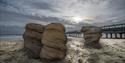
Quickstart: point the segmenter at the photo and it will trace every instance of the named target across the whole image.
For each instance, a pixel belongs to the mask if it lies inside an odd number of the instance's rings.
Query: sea
[[[22,40],[22,38],[23,40],[22,35],[0,35],[0,40]]]

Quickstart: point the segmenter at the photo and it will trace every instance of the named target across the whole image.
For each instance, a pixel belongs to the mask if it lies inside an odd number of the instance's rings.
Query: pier
[[[125,39],[125,23],[121,23],[123,24],[115,24],[109,25],[101,26],[102,32],[102,38],[106,38],[117,39]],[[83,37],[84,37],[83,34],[85,34],[79,31],[72,31],[65,33],[68,35],[66,36],[75,37],[80,37],[78,38]]]

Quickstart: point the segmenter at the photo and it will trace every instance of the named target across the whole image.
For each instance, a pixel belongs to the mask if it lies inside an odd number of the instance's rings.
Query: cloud
[[[98,25],[98,26],[110,24],[117,23],[125,23],[125,4],[125,0],[0,0],[0,24],[1,28],[3,26],[9,30],[10,29],[11,29],[10,27],[16,26],[21,28],[22,30],[26,23],[33,22],[42,24],[46,24],[54,22],[61,23],[65,25],[67,29],[73,30],[78,29],[79,29],[84,25]],[[69,18],[77,16],[75,17],[79,16],[83,18],[87,17],[89,18],[93,18],[92,20],[86,19],[78,23],[72,23],[71,19]],[[13,30],[13,32],[15,28],[16,29],[15,27]]]

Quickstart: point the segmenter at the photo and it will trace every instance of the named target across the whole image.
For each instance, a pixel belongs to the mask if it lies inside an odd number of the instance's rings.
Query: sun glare
[[[78,23],[82,21],[84,19],[80,17],[72,17],[72,21],[76,23]]]
[[[93,18],[91,17],[84,17],[86,16],[83,17],[75,16],[71,18],[71,21],[74,23],[79,23],[83,21],[83,22],[90,23],[86,20],[93,20]]]

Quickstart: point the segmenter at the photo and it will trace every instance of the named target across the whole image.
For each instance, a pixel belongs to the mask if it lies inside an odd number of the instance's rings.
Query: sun
[[[82,17],[76,16],[77,17],[72,17],[71,21],[72,19],[72,22],[77,23],[81,22],[83,19]]]

